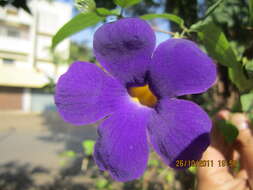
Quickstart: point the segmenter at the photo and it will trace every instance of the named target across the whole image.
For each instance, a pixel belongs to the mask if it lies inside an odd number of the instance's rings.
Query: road
[[[18,112],[0,112],[0,179],[1,177],[1,172],[10,172],[12,169],[14,173],[20,171],[30,173],[36,172],[38,170],[43,172],[40,173],[46,173],[43,178],[41,174],[39,178],[39,183],[46,183],[44,182],[53,178],[50,176],[57,176],[63,168],[60,164],[61,156],[59,154],[67,150],[72,150],[81,153],[82,151],[81,142],[86,139],[96,139],[96,129],[95,125],[91,125],[78,127],[67,124],[60,119],[57,113],[52,113],[52,112],[40,114],[26,114]],[[0,180],[0,190],[1,188],[1,178]]]

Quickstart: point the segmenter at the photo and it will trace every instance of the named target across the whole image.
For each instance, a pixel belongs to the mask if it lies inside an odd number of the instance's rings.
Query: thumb
[[[236,140],[236,148],[240,154],[241,156],[241,162],[243,166],[247,172],[249,179],[249,183],[252,189],[253,187],[253,141],[253,137],[249,122],[247,118],[244,114],[240,113],[234,113],[236,114],[231,114],[229,119],[231,123],[233,123],[239,130],[239,134]]]

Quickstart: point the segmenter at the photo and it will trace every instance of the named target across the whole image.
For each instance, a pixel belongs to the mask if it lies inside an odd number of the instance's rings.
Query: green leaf
[[[205,14],[204,18],[208,17],[212,12],[214,12],[219,5],[225,1],[223,0],[217,0],[213,5],[208,8]]]
[[[148,166],[152,166],[157,167],[159,166],[159,161],[155,159],[149,159],[148,164]]]
[[[89,12],[87,13],[81,13],[77,15],[74,17],[61,28],[59,30],[53,37],[52,40],[52,44],[51,48],[53,49],[62,41],[66,38],[88,27],[92,26],[96,24],[104,19],[104,17],[99,16],[95,13],[93,12]]]
[[[94,149],[95,141],[91,140],[86,140],[82,142],[82,146],[86,155],[89,156],[91,156],[93,153]]]
[[[75,5],[78,10],[85,13],[86,12],[90,12],[95,10],[96,8],[96,4],[94,0],[75,0]]]
[[[190,30],[194,30],[198,32],[198,36],[203,43],[209,55],[215,59],[221,64],[228,67],[232,67],[236,65],[237,61],[236,56],[233,50],[221,29],[211,22],[200,22],[200,23],[193,25],[190,29]]]
[[[243,67],[242,65],[238,63],[237,65],[231,68],[229,68],[229,77],[231,81],[232,81],[241,92],[247,91],[253,88],[253,79],[250,79],[246,78],[245,73],[244,75]]]
[[[167,19],[175,23],[177,23],[182,29],[186,28],[184,26],[184,20],[176,15],[172,14],[165,13],[163,14],[146,14],[139,17],[145,20],[149,20],[159,18]]]
[[[167,182],[170,184],[172,184],[174,180],[174,173],[172,171],[168,171],[168,172],[165,178],[166,178]]]
[[[124,7],[125,5],[125,4],[124,0],[113,0],[115,4],[121,7]]]
[[[194,166],[189,167],[188,169],[192,174],[196,174],[197,170],[198,169]]]
[[[69,151],[65,151],[60,154],[60,156],[65,157],[71,158],[75,158],[76,156],[76,152],[75,152],[71,150],[67,150]]]
[[[245,66],[246,71],[249,78],[253,78],[253,60],[249,61],[250,60],[245,60],[246,63]]]
[[[230,144],[232,144],[235,140],[237,137],[239,133],[238,129],[231,123],[225,120],[221,120],[217,121],[217,126],[219,130],[224,137],[226,142]]]
[[[232,47],[228,41],[226,37],[219,27],[218,27],[213,23],[209,20],[204,20],[206,21],[201,21],[191,26],[190,31],[198,32],[198,36],[199,38],[203,43],[209,55],[219,62],[221,64],[228,67],[229,71],[229,77],[230,79],[237,87],[242,92],[250,89],[253,88],[253,79],[249,79],[245,76],[242,64],[237,61],[236,55]]]
[[[96,183],[96,187],[99,189],[103,189],[104,188],[108,185],[108,181],[105,179],[98,179]]]
[[[205,20],[201,20],[196,23],[192,24],[189,30],[191,32],[201,32],[205,26],[206,25],[209,23],[206,23],[210,21],[208,20],[209,21]]]
[[[137,4],[141,2],[143,0],[114,0],[114,2],[115,4],[120,6],[124,8],[128,8],[129,7]]]
[[[120,12],[119,14],[119,9],[111,10],[104,8],[97,8],[96,10],[98,15],[104,16],[108,16],[112,15],[119,16]]]
[[[242,104],[242,110],[245,112],[252,112],[253,110],[253,92],[245,94],[244,94],[240,96],[241,106]]]
[[[63,167],[66,165],[67,161],[65,160],[60,160],[59,163],[60,166]]]
[[[249,4],[249,17],[250,19],[249,18],[250,24],[250,26],[253,26],[253,0],[248,0]]]

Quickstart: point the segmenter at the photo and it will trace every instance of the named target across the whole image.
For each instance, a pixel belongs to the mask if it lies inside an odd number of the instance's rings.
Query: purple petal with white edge
[[[56,86],[55,98],[55,102],[58,111],[65,121],[71,123],[75,125],[81,125],[85,124],[92,123],[112,113],[116,110],[120,103],[123,96],[127,96],[127,92],[118,81],[108,75],[104,72],[98,67],[93,64],[84,62],[74,62],[70,67],[66,73],[61,76]]]
[[[196,104],[192,102],[184,100],[174,99],[167,99],[167,98],[160,101],[157,108],[157,113],[153,114],[150,122],[148,128],[150,139],[154,149],[170,167],[177,169],[181,169],[189,167],[189,161],[194,160],[199,160],[204,152],[208,146],[210,142],[209,135],[211,128],[211,122],[207,114]],[[179,160],[183,160],[185,164],[181,168],[178,164]]]
[[[113,75],[117,78],[124,84],[130,83],[139,84],[143,84],[146,72],[149,64],[151,60],[151,56],[155,46],[155,35],[151,27],[143,20],[136,18],[125,18],[114,22],[105,24],[102,26],[95,32],[93,44],[94,52],[96,58],[100,63],[104,67]]]
[[[143,106],[133,105],[136,103],[131,103],[125,105],[119,112],[115,113],[103,122],[100,126],[98,130],[99,137],[95,146],[94,156],[96,164],[98,165],[101,170],[107,170],[111,175],[113,179],[124,182],[139,178],[144,172],[147,164],[149,150],[147,140],[146,129],[150,114],[151,109],[147,108]]]
[[[156,94],[161,97],[173,97],[187,94],[191,94],[200,93],[205,91],[212,86],[215,81],[216,77],[216,68],[212,61],[205,53],[201,51],[195,43],[189,40],[181,39],[169,39],[158,46],[153,55],[150,70],[151,87]]]

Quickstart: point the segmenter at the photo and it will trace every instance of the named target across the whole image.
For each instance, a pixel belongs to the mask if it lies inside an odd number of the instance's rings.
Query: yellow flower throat
[[[152,92],[149,87],[149,85],[145,85],[145,86],[134,87],[130,87],[128,90],[130,95],[132,96],[132,100],[146,106],[150,107],[154,107],[157,102],[157,98]]]

